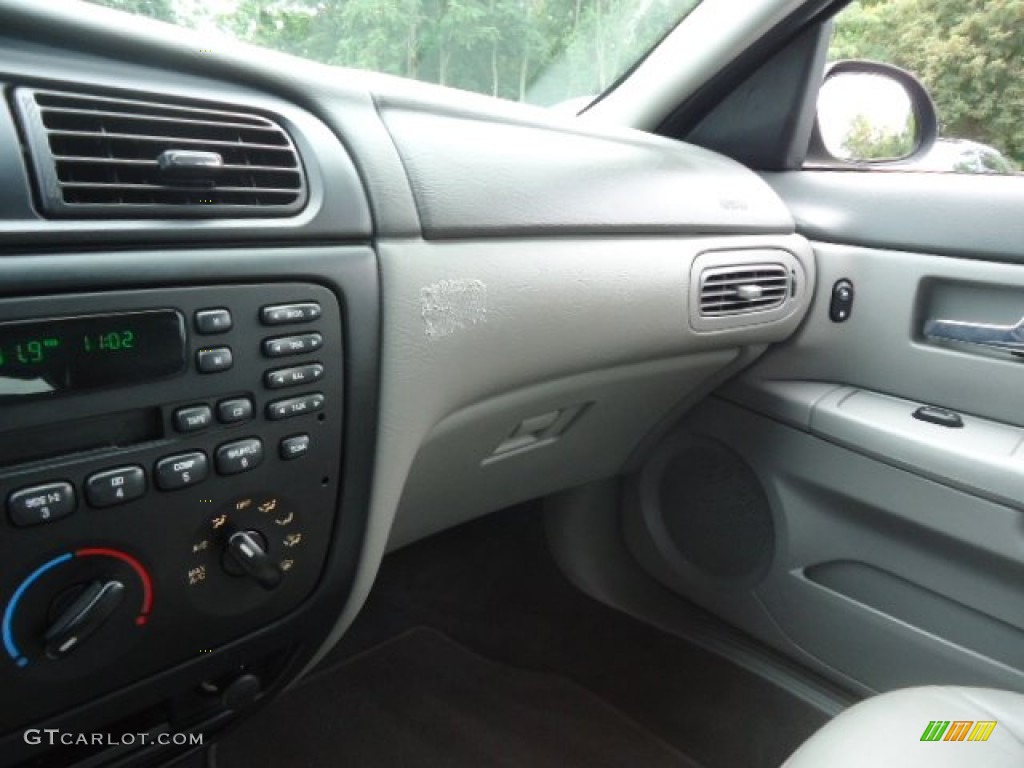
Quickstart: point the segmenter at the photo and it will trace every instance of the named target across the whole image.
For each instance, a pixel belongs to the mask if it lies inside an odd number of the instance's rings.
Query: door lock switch
[[[829,309],[829,316],[832,321],[838,323],[845,322],[851,316],[854,297],[854,289],[851,281],[847,279],[841,279],[835,283],[832,289],[831,298]]]

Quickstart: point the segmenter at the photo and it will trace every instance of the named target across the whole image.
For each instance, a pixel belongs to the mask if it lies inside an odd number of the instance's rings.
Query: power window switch
[[[922,406],[913,412],[912,416],[916,419],[948,428],[964,428],[963,418],[956,412],[934,406]]]

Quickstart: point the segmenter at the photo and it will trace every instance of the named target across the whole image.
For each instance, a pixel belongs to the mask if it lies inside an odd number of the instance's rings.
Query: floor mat
[[[591,768],[637,766],[648,768],[696,768],[693,762],[582,687],[561,676],[524,670],[487,660],[432,629],[416,628],[313,676],[223,740],[217,750],[217,768],[248,768],[266,766],[297,768],[389,767],[478,768],[485,766],[536,768]]]
[[[828,720],[827,716],[787,691],[702,647],[654,628],[588,597],[566,579],[548,551],[541,510],[535,505],[526,505],[494,514],[407,547],[385,558],[367,604],[350,630],[321,666],[327,668],[414,627],[429,626],[481,656],[514,667],[555,675],[578,684],[675,749],[707,768],[778,768],[798,746]]]

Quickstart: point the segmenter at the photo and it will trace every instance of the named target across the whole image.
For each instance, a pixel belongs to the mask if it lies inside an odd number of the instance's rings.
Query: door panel
[[[813,240],[997,261],[1024,262],[1024,217],[1020,216],[1024,181],[1020,176],[882,172],[817,171],[762,174],[788,205],[802,233]]]
[[[1024,382],[1024,361],[1008,355],[986,356],[971,347],[956,348],[926,341],[922,332],[927,320],[942,317],[967,321],[1012,324],[1024,317],[1024,266],[818,242],[814,244],[818,273],[815,300],[801,329],[786,343],[771,350],[745,378],[752,382],[783,380],[814,381],[842,384],[942,406],[1004,423],[1024,425],[1024,404],[1019,391]],[[834,324],[827,315],[833,285],[842,278],[852,281],[855,297],[850,320]],[[1024,179],[1020,209],[1024,212]],[[1024,238],[1018,245],[1024,251]]]
[[[891,189],[893,175],[854,174],[860,194],[851,196],[847,175],[798,173],[773,186],[792,199],[799,225],[814,235],[818,275],[815,300],[801,329],[788,341],[770,350],[756,365],[689,414],[672,436],[660,445],[634,479],[625,529],[632,551],[649,572],[668,586],[838,681],[867,693],[918,684],[967,684],[1024,689],[1024,410],[1024,360],[1009,353],[928,338],[929,322],[940,319],[1011,327],[1024,317],[1023,241],[1014,236],[1020,222],[990,217],[981,182],[930,177],[928,183],[948,219],[938,229],[927,225],[927,197],[890,198],[885,222],[861,231],[849,226],[879,209],[870,189]],[[770,548],[770,565],[736,575],[708,565],[707,552],[725,551],[726,540],[740,553],[757,546]],[[854,283],[853,312],[846,322],[832,322],[828,312],[834,284],[844,278]],[[739,497],[754,499],[737,478],[749,468],[763,490],[764,510],[735,515]],[[686,470],[717,449],[735,456],[736,468],[695,474]],[[923,404],[952,410],[963,426],[922,421],[913,414]],[[996,197],[1016,196],[1016,210],[1024,210],[1024,179],[1000,179]],[[770,537],[751,538],[749,519],[770,527]],[[969,252],[970,232],[978,231],[979,251]],[[937,238],[957,230],[944,246]]]

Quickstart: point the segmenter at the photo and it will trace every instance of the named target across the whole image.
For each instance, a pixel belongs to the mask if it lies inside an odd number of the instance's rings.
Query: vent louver
[[[700,298],[700,314],[704,317],[720,317],[753,313],[775,309],[783,305],[791,295],[793,279],[788,269],[783,264],[747,264],[706,269],[701,273],[699,294]]]
[[[162,215],[189,217],[285,216],[300,211],[306,200],[306,181],[297,152],[289,136],[279,124],[261,115],[21,88],[14,92],[44,212],[54,216],[152,217]]]

